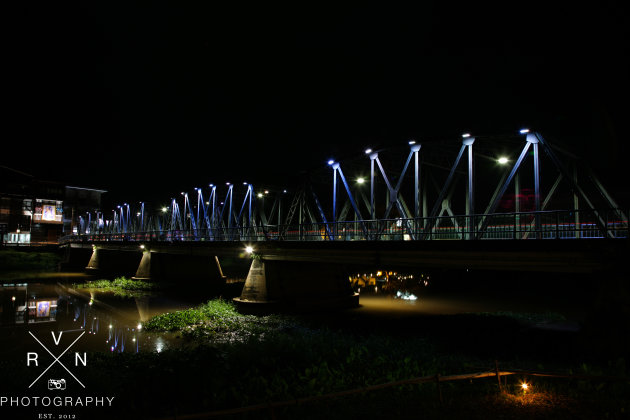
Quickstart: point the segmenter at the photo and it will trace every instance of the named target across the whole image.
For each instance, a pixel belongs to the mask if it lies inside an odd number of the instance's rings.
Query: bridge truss
[[[150,210],[141,202],[135,208],[125,203],[108,214],[98,213],[82,215],[77,234],[65,240],[204,241],[261,241],[284,240],[307,241],[372,240],[437,240],[629,238],[628,211],[620,208],[593,172],[577,156],[549,144],[539,133],[521,129],[521,136],[505,138],[465,136],[458,142],[410,142],[405,150],[366,150],[363,156],[340,161],[331,160],[325,174],[318,170],[311,174],[296,188],[258,190],[250,183],[218,185],[210,184],[209,189],[197,188],[191,193],[183,192],[166,206]],[[402,163],[402,170],[397,173],[385,169]]]

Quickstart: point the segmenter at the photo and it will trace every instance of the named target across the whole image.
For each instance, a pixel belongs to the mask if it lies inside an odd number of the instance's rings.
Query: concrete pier
[[[252,262],[241,296],[233,299],[238,309],[245,313],[260,313],[280,310],[297,311],[357,307],[359,302],[359,296],[352,291],[348,278],[341,266],[316,263],[270,260],[255,258]]]
[[[209,281],[223,284],[225,280],[218,257],[214,256],[184,255],[186,254],[172,254],[145,250],[142,254],[142,258],[137,266],[133,279],[148,281],[173,281],[192,280]]]
[[[98,246],[94,246],[91,258],[85,270],[88,274],[110,276],[125,276],[129,277],[135,274],[142,257],[141,252],[136,251],[108,249],[102,248]]]

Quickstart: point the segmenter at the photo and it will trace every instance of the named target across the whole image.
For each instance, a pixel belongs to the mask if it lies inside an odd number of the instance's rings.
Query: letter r
[[[35,366],[38,366],[38,360],[37,362],[38,357],[38,353],[34,352],[28,352],[27,355],[27,366],[30,366],[30,362],[33,361],[35,362]]]

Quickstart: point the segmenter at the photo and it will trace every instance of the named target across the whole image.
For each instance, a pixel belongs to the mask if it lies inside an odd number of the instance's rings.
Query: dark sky
[[[159,199],[212,182],[281,182],[292,179],[301,170],[324,165],[327,159],[360,153],[366,145],[393,146],[411,137],[422,139],[457,138],[464,130],[479,134],[511,134],[526,125],[586,156],[607,180],[619,176],[628,157],[627,133],[630,91],[628,45],[628,16],[617,2],[593,2],[583,9],[568,1],[565,7],[509,2],[510,7],[468,2],[464,6],[442,1],[409,8],[388,5],[326,6],[316,2],[308,6],[236,5],[231,8],[204,1],[192,6],[184,2],[113,3],[109,2],[16,2],[3,12],[4,128],[1,164],[74,185],[108,189],[111,199],[123,201]]]

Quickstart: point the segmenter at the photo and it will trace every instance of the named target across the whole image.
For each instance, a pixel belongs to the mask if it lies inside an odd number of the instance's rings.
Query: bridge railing
[[[511,213],[498,213],[486,215],[462,215],[407,219],[403,218],[280,225],[219,227],[211,229],[189,229],[137,232],[117,232],[111,233],[95,232],[64,237],[61,242],[133,241],[140,242],[219,241],[343,241],[370,240],[510,240],[608,238],[630,238],[628,223],[627,213],[614,208],[613,210],[571,210]]]

